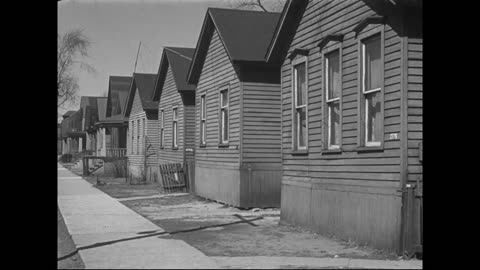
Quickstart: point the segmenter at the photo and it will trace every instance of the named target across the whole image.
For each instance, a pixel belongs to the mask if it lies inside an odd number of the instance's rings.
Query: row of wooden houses
[[[321,0],[287,0],[282,13],[209,8],[206,13],[196,48],[164,47],[157,74],[134,73],[131,77],[110,76],[108,98],[83,97],[79,111],[66,113],[62,123],[63,153],[89,151],[101,156],[127,156],[130,175],[136,177],[147,177],[149,181],[159,181],[159,164],[178,163],[194,166],[194,183],[189,190],[200,196],[238,207],[281,207],[281,221],[381,248],[398,251],[411,250],[422,245],[422,55],[422,0],[353,0],[343,1]]]

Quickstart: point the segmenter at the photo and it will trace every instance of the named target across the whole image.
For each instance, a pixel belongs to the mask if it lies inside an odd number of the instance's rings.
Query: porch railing
[[[107,148],[106,151],[106,156],[109,157],[113,157],[118,158],[125,157],[126,155],[126,148]]]

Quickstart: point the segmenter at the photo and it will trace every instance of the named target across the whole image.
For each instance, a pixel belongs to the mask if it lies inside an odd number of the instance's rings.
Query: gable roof
[[[291,41],[284,42],[283,40],[294,37],[295,31],[297,25],[301,17],[308,2],[307,0],[287,0],[281,13],[280,18],[276,27],[272,38],[270,41],[266,52],[265,57],[268,62],[274,62],[283,61],[283,58],[287,51]]]
[[[71,110],[69,111],[68,111],[62,115],[63,119],[65,119],[72,115],[72,114],[76,112],[76,111]]]
[[[112,105],[113,99],[112,100],[113,92],[118,93],[118,106],[120,106],[120,114],[123,114],[125,104],[128,94],[131,85],[132,77],[128,76],[109,76],[108,97],[106,108],[106,117],[112,116]]]
[[[97,101],[97,107],[98,117],[98,121],[102,121],[105,120],[106,116],[106,110],[108,98],[104,97],[106,98],[98,98]]]
[[[275,62],[282,61],[285,56],[293,38],[295,31],[309,1],[307,0],[287,0],[282,11],[280,19],[275,31],[275,33],[268,47],[266,58],[268,62]],[[382,5],[388,5],[392,7],[411,7],[421,9],[423,8],[423,0],[381,0],[377,1],[367,0],[363,0],[363,2],[371,2]],[[365,22],[361,22],[357,27],[361,28]],[[375,21],[381,18],[373,18]],[[318,45],[322,46],[325,44],[321,43]]]
[[[152,96],[157,75],[158,74],[137,73],[133,73],[133,78],[131,82],[130,89],[126,100],[124,113],[124,117],[128,117],[130,114],[131,108],[133,104],[133,101],[135,97],[136,90],[138,89],[141,103],[143,110],[158,110],[158,102],[152,101]]]
[[[201,69],[210,40],[212,31],[216,29],[231,61],[265,62],[267,49],[274,34],[276,26],[281,14],[276,12],[269,12],[231,9],[208,8],[203,24],[192,61],[188,73],[187,79],[189,83],[196,83]]]
[[[159,67],[158,74],[154,88],[153,96],[152,97],[154,101],[159,101],[168,69],[169,65],[171,69],[178,92],[187,91],[195,91],[196,85],[187,83],[187,75],[190,64],[195,50],[194,48],[172,47],[164,47]]]

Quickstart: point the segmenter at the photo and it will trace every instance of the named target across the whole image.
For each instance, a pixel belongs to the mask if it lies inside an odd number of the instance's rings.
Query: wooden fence
[[[174,163],[170,164],[159,164],[160,170],[160,175],[162,183],[162,188],[164,192],[168,193],[181,191],[184,192],[187,190],[187,177],[184,169],[180,163]]]
[[[126,156],[126,148],[107,148],[106,151],[106,157],[121,158]]]

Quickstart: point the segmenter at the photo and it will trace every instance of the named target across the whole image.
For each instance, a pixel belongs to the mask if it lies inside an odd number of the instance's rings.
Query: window
[[[363,138],[363,144],[366,146],[380,146],[383,139],[383,129],[382,102],[383,98],[382,94],[383,82],[383,63],[381,39],[380,33],[361,41],[361,87],[362,91],[361,98],[361,110],[363,122],[362,128]]]
[[[306,58],[302,58],[301,61],[297,61],[293,62],[293,104],[294,108],[293,115],[293,139],[293,150],[307,150],[307,136],[308,131],[307,126],[307,88],[306,65]]]
[[[172,148],[177,148],[178,146],[178,108],[173,108],[172,123]]]
[[[160,117],[160,122],[161,120],[160,127],[160,148],[164,148],[164,110],[161,110]]]
[[[200,145],[205,145],[206,143],[206,110],[205,95],[202,95],[200,104],[201,102],[200,111],[201,109],[200,116]]]
[[[131,121],[131,142],[130,153],[133,154],[134,152],[134,146],[135,130],[134,121]]]
[[[140,147],[139,149],[140,145],[140,119],[138,119],[137,122],[137,139],[136,150],[136,154],[137,154],[141,153],[139,151]]]
[[[220,143],[223,144],[227,144],[229,139],[228,129],[229,121],[229,100],[228,89],[227,89],[220,91],[220,123],[219,127],[220,131]]]
[[[341,142],[341,135],[340,120],[341,116],[340,109],[341,89],[340,56],[340,50],[338,49],[325,54],[324,66],[325,74],[324,90],[325,98],[325,137],[327,149],[339,149]]]
[[[145,152],[146,144],[146,131],[145,118],[143,118],[142,121],[142,140],[141,149],[141,153],[144,153]]]

